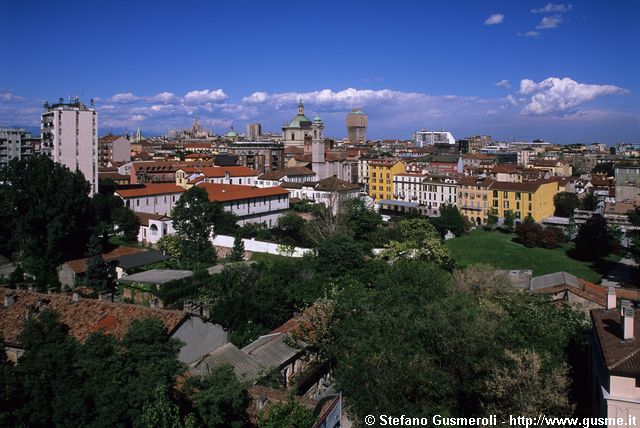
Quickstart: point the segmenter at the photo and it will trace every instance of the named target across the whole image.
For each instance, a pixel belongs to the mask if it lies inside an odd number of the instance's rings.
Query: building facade
[[[246,125],[246,136],[247,140],[256,142],[261,140],[260,139],[262,134],[262,128],[260,123],[250,123]]]
[[[106,167],[108,164],[128,162],[131,160],[131,144],[128,138],[121,136],[116,136],[109,135],[100,138],[98,143],[99,153],[99,166]]]
[[[392,200],[394,197],[394,179],[395,175],[407,172],[405,163],[399,160],[371,160],[369,163],[369,195],[377,202],[384,200]]]
[[[228,146],[227,150],[229,155],[236,156],[238,164],[258,171],[262,173],[279,170],[285,166],[284,153],[284,144],[276,142],[236,142]]]
[[[96,193],[98,189],[98,114],[93,107],[89,108],[83,104],[76,98],[74,102],[66,103],[61,102],[53,105],[45,104],[45,111],[41,117],[41,132],[42,136],[41,151],[56,162],[65,165],[72,171],[80,171],[91,185],[90,195]]]
[[[504,182],[494,181],[489,187],[491,195],[491,210],[496,213],[499,218],[504,218],[507,211],[511,211],[514,215],[515,219],[523,219],[530,215],[537,222],[542,222],[542,220],[553,215],[555,210],[553,199],[559,190],[558,182],[553,180],[541,180],[536,182],[520,183]]]
[[[0,169],[6,167],[12,159],[19,159],[27,158],[33,155],[33,139],[29,133],[21,129],[0,129]]]
[[[444,131],[428,131],[424,129],[415,132],[415,143],[417,147],[421,147],[432,146],[438,144],[446,144],[454,146],[456,145],[456,140],[450,132]]]

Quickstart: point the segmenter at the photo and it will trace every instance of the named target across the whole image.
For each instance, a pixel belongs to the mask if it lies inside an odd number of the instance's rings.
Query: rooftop
[[[155,269],[153,269],[146,271],[122,277],[117,281],[120,283],[137,283],[158,284],[162,284],[170,281],[182,279],[193,276],[193,272],[188,270]]]
[[[5,343],[19,345],[18,339],[26,319],[25,314],[29,307],[34,308],[33,312],[36,317],[45,307],[58,313],[61,322],[69,327],[69,333],[78,340],[83,341],[91,334],[101,330],[119,339],[123,337],[131,323],[135,320],[151,317],[160,319],[171,335],[188,316],[185,312],[179,311],[158,309],[129,304],[108,302],[95,299],[81,299],[74,303],[72,296],[61,294],[47,294],[18,290],[11,290],[0,286],[0,298],[4,299],[6,293],[12,293],[16,299],[10,307],[0,306],[0,329],[3,333]]]

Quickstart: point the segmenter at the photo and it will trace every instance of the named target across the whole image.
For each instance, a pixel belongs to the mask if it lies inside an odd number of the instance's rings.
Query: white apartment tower
[[[80,102],[77,96],[73,102],[65,103],[61,99],[59,103],[50,105],[45,102],[45,111],[42,115],[41,122],[42,143],[41,152],[46,154],[53,160],[68,167],[72,171],[80,170],[91,185],[91,195],[98,192],[98,115],[94,108],[89,108]]]

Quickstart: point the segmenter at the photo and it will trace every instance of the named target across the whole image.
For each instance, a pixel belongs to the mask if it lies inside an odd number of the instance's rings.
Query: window
[[[504,191],[506,192],[503,192],[503,197],[504,199],[508,199],[508,192]]]
[[[509,207],[509,202],[510,201],[506,200],[504,201],[503,202],[503,208],[508,209]]]
[[[521,194],[520,192],[516,192],[516,200],[518,200],[518,202],[521,198]]]
[[[498,198],[498,191],[494,190],[493,192],[493,196],[494,198]]]

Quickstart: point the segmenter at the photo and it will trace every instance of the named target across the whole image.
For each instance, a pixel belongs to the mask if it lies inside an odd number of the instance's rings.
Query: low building
[[[285,214],[289,207],[289,192],[285,189],[281,187],[270,187],[262,188],[246,186],[208,183],[199,183],[198,187],[202,188],[207,191],[210,202],[220,202],[225,210],[232,212],[237,216],[237,224],[241,226],[248,223],[263,223],[270,227],[274,227],[277,223],[278,218]]]
[[[139,243],[148,244],[157,244],[160,239],[164,236],[174,234],[175,232],[171,218],[165,215],[138,212],[134,212],[140,223],[140,227],[137,239]]]
[[[395,175],[405,173],[406,171],[406,164],[400,160],[394,159],[384,159],[380,160],[371,160],[368,162],[369,168],[369,195],[377,202],[384,200],[392,200],[394,192],[394,179]]]
[[[594,399],[592,407],[596,412],[594,416],[609,418],[606,427],[622,427],[634,425],[630,421],[634,418],[640,421],[640,387],[637,380],[640,376],[640,342],[636,337],[640,328],[640,318],[630,301],[623,300],[617,307],[615,293],[607,295],[607,305],[605,309],[595,309],[591,311],[591,318],[593,327],[591,341],[591,353],[590,366],[592,373],[592,388],[591,395]],[[623,422],[619,425],[618,418]]]
[[[341,180],[335,177],[330,177],[316,182],[307,182],[303,183],[295,182],[282,183],[282,187],[288,191],[290,198],[296,198],[316,203],[321,203],[331,208],[336,214],[342,203],[350,199],[358,197],[362,189],[358,185]]]
[[[176,184],[187,189],[198,183],[234,184],[250,186],[256,185],[256,178],[261,173],[250,168],[242,166],[211,166],[207,167],[197,167],[191,168],[187,167],[181,168],[176,171]]]
[[[486,224],[490,208],[489,195],[489,188],[494,181],[487,178],[463,177],[458,180],[458,207],[460,211],[472,224],[481,225]]]
[[[268,172],[257,177],[256,184],[257,187],[269,187],[278,186],[284,183],[301,183],[313,181],[316,175],[316,173],[310,169],[305,167],[288,167],[280,170]]]
[[[4,303],[0,308],[0,330],[3,334],[4,348],[9,360],[16,362],[25,350],[18,339],[27,319],[31,317],[38,317],[43,310],[49,309],[59,314],[59,320],[69,328],[69,334],[82,343],[93,333],[101,331],[118,339],[122,339],[133,321],[148,318],[156,318],[162,321],[168,334],[172,337],[181,340],[183,344],[178,357],[181,362],[190,362],[199,356],[212,351],[228,343],[228,333],[220,326],[182,311],[160,309],[102,300],[82,298],[77,292],[70,295],[60,294],[46,294],[0,287],[0,298]]]
[[[491,210],[493,210],[499,218],[504,218],[507,212],[511,211],[516,219],[524,219],[530,214],[536,222],[540,222],[554,214],[555,208],[553,198],[559,191],[559,185],[557,180],[539,180],[539,181],[524,183],[517,183],[493,181],[490,186]]]
[[[155,292],[160,285],[173,281],[184,279],[193,276],[193,272],[189,270],[159,269],[153,269],[141,272],[119,278],[118,283],[122,288],[122,297],[136,304],[151,304],[155,305],[155,300],[157,297]],[[157,302],[159,307],[164,307],[164,301]]]

